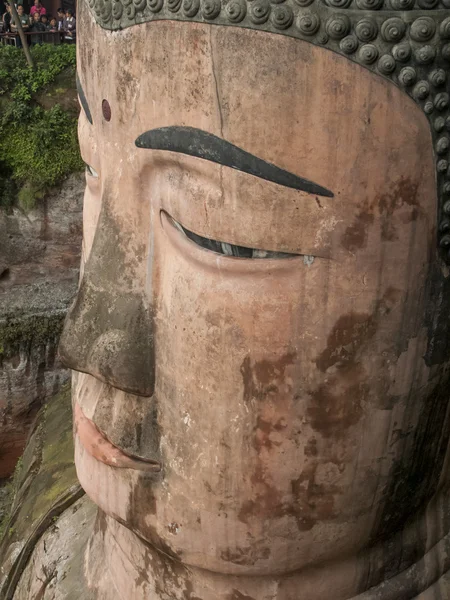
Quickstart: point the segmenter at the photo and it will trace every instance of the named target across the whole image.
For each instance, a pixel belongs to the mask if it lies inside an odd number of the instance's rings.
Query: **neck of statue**
[[[332,591],[333,600],[395,600],[400,597],[421,600],[432,600],[436,598],[436,590],[443,586],[450,587],[450,503],[449,492],[442,493],[432,500],[424,513],[401,532],[352,556],[336,561],[302,569],[296,572],[282,575],[252,576],[217,573],[184,564],[159,551],[122,525],[99,510],[93,532],[86,550],[85,571],[88,586],[97,600],[233,600],[329,600]]]

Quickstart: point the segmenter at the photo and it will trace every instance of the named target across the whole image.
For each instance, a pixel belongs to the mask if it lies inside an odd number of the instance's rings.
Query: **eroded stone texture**
[[[61,583],[63,590],[67,591],[73,583],[73,576],[81,587],[82,548],[90,531],[94,512],[91,503],[75,503],[84,495],[77,481],[73,461],[73,447],[70,396],[70,387],[65,386],[60,393],[52,397],[39,413],[21,461],[20,469],[16,470],[13,483],[12,505],[6,522],[2,523],[3,534],[0,545],[0,597],[4,600],[9,600],[14,597],[22,575],[24,583],[19,588],[20,597],[39,600],[50,597],[48,588]],[[71,598],[85,598],[83,594]],[[29,587],[29,596],[23,595]],[[59,517],[64,524],[59,525]]]
[[[82,156],[90,166],[85,197],[83,275],[77,300],[66,324],[60,355],[74,371],[75,453],[79,481],[101,511],[86,554],[85,577],[96,599],[215,600],[324,600],[418,598],[435,594],[436,581],[447,571],[449,399],[448,274],[437,255],[437,196],[432,138],[428,118],[402,90],[345,58],[304,41],[254,30],[169,21],[144,22],[123,32],[108,33],[97,26],[86,4],[80,4],[79,78],[84,95],[79,127]],[[165,128],[169,140],[178,127],[203,130],[277,167],[331,191],[332,195],[303,191],[251,174],[247,165],[224,166],[180,150],[180,138],[160,149],[151,143],[153,131]],[[295,255],[288,258],[235,258],[236,247]],[[136,460],[133,470],[111,450],[111,443]],[[145,472],[143,464],[160,464],[160,472]]]
[[[58,392],[62,385],[68,381],[69,373],[62,366],[57,356],[57,345],[63,322],[68,306],[76,291],[78,278],[81,243],[83,182],[80,175],[73,175],[64,182],[60,189],[49,194],[37,208],[25,214],[16,208],[9,213],[0,211],[0,479],[10,476],[23,449],[31,424],[45,399]]]
[[[91,595],[84,585],[83,571],[82,567],[84,560],[85,546],[92,529],[96,508],[88,498],[84,497],[69,508],[51,525],[39,541],[17,587],[14,600],[36,600],[40,599],[51,600],[90,600]]]

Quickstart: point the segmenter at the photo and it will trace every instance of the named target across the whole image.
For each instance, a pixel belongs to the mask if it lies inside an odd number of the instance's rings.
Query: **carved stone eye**
[[[207,238],[194,233],[187,229],[175,220],[170,218],[171,222],[176,228],[193,242],[204,249],[226,256],[238,258],[257,259],[274,259],[291,258],[299,255],[298,254],[258,249],[236,245]]]
[[[89,164],[85,163],[86,169],[86,171],[90,177],[98,178],[98,174]]]

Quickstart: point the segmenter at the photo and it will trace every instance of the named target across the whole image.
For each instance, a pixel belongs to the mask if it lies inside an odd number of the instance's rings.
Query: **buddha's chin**
[[[181,492],[174,482],[169,492],[161,472],[147,472],[134,469],[113,467],[97,459],[87,451],[75,432],[75,461],[79,480],[87,494],[102,511],[136,535],[136,544],[145,544],[184,565],[224,574],[256,576],[263,575],[281,577],[309,568],[320,569],[326,564],[335,569],[357,569],[362,560],[376,565],[385,540],[380,545],[370,546],[366,533],[367,525],[364,520],[355,520],[347,525],[329,523],[301,532],[295,529],[293,522],[274,518],[245,525],[234,515],[203,510]],[[422,546],[420,533],[428,520],[440,521],[440,503],[437,498],[403,530],[393,534],[390,542],[395,551],[405,545],[405,564],[411,564],[416,560]],[[437,526],[432,542],[438,542],[442,534]],[[322,543],[325,538],[329,540],[328,544]],[[387,553],[386,564],[391,560]]]

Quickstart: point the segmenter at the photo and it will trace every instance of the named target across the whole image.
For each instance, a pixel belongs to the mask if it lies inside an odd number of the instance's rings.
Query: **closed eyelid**
[[[303,257],[304,264],[311,265],[317,256],[301,253],[270,250],[232,244],[225,242],[202,236],[191,231],[182,225],[167,213],[164,210],[160,212],[168,221],[171,225],[185,236],[192,242],[203,249],[217,254],[235,258],[246,259],[289,259]]]

